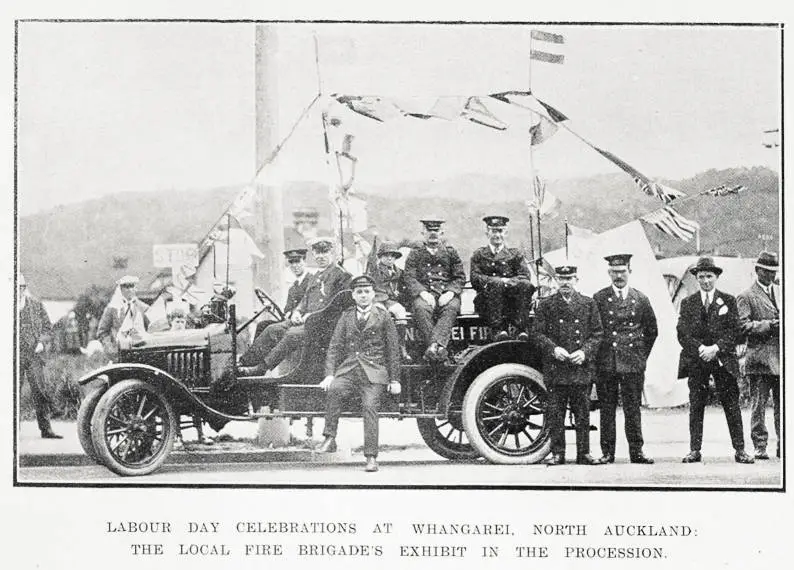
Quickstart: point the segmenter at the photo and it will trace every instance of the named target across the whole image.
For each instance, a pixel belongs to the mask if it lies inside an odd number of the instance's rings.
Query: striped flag
[[[719,197],[724,196],[731,194],[737,194],[747,189],[744,185],[728,186],[724,184],[718,186],[710,189],[705,192],[705,193],[715,197]]]
[[[610,152],[594,146],[592,147],[603,156],[612,162],[632,177],[635,183],[643,192],[652,197],[658,198],[666,204],[685,194],[682,192],[653,181]]]
[[[653,225],[663,233],[684,241],[690,241],[699,227],[698,223],[688,219],[681,215],[669,206],[665,206],[642,217],[641,220]]]
[[[496,117],[484,104],[480,97],[472,96],[467,101],[462,111],[460,116],[480,125],[487,126],[499,130],[506,130],[508,125]]]
[[[530,59],[555,64],[560,64],[564,63],[564,55],[557,53],[552,53],[545,51],[531,49],[530,54]],[[535,30],[531,30],[531,39],[535,41],[540,41],[559,45],[564,44],[564,36],[557,34]]]
[[[529,130],[531,138],[531,145],[534,146],[541,144],[553,136],[559,128],[556,123],[548,120],[541,116],[539,116],[539,122],[531,126]]]

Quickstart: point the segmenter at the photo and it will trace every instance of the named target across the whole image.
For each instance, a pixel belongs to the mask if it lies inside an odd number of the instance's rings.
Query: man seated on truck
[[[395,265],[396,260],[402,257],[402,252],[392,243],[384,242],[378,247],[377,256],[378,263],[367,269],[367,274],[374,281],[375,303],[382,306],[397,320],[396,325],[401,348],[401,356],[404,361],[410,361],[411,359],[406,350],[404,344],[406,336],[406,325],[407,311],[405,307],[406,289],[404,279],[404,271]]]
[[[378,413],[382,396],[386,390],[396,394],[400,392],[400,360],[396,328],[387,310],[374,303],[375,294],[373,278],[363,274],[352,281],[352,295],[356,306],[346,310],[337,323],[328,350],[326,360],[326,376],[319,386],[327,393],[324,439],[319,452],[332,452],[336,450],[335,438],[344,400],[349,396],[356,393],[360,395],[363,410],[365,470],[369,472],[377,471],[378,439]]]
[[[256,339],[251,346],[240,358],[239,376],[263,376],[268,370],[272,370],[288,355],[303,345],[305,334],[304,324],[310,315],[324,308],[337,293],[349,288],[351,275],[334,262],[334,248],[332,238],[323,237],[314,239],[310,245],[319,271],[310,277],[303,297],[287,320],[269,325]]]

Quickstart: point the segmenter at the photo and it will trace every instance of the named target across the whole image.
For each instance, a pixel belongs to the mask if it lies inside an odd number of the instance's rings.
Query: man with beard
[[[546,412],[551,434],[551,457],[546,464],[550,466],[565,464],[565,439],[564,416],[569,403],[575,419],[577,456],[576,464],[597,465],[602,463],[590,455],[589,435],[590,423],[589,395],[594,377],[596,354],[603,334],[601,321],[596,303],[592,298],[582,295],[575,290],[577,279],[577,268],[571,264],[555,268],[559,287],[557,293],[541,301],[537,309],[533,329],[533,341],[542,355],[544,379],[547,385],[548,397]]]
[[[412,300],[412,309],[415,321],[427,344],[425,356],[429,361],[442,362],[448,357],[447,346],[455,320],[460,308],[460,297],[466,278],[461,259],[456,250],[443,241],[443,220],[435,218],[420,220],[423,225],[423,245],[412,250],[407,257],[404,276],[408,294]]]

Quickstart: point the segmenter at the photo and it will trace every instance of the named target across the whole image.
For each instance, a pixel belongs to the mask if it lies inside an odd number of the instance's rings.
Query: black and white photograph
[[[619,559],[684,567],[693,560],[669,546],[721,531],[702,527],[710,514],[686,512],[688,497],[732,497],[744,506],[786,495],[786,456],[784,378],[784,24],[779,22],[417,21],[54,19],[14,20],[13,239],[13,383],[6,384],[13,491],[122,498],[128,509],[151,493],[170,493],[170,499],[263,492],[281,506],[304,491],[330,504],[355,491],[357,512],[366,512],[367,493],[454,501],[452,494],[491,504],[461,525],[424,511],[417,520],[398,507],[390,516],[412,530],[399,546],[376,540],[385,527],[337,513],[334,523],[314,523],[309,502],[290,518],[233,507],[227,520],[161,510],[145,520],[118,512],[90,516],[91,533],[144,541],[120,549],[124,567],[144,555],[163,555],[162,533],[228,533],[212,541],[165,540],[165,556],[183,565],[194,559],[246,567],[284,547],[300,566],[320,557],[377,557],[399,566],[403,557],[454,558],[474,566],[484,557],[531,564],[551,539],[551,567]],[[621,505],[654,501],[660,509],[612,521],[608,506],[584,518],[574,510],[532,519],[531,496],[575,503],[609,497]],[[246,532],[249,542],[317,532],[335,545],[242,545]],[[499,524],[489,524],[510,501],[524,505]],[[731,561],[752,560],[752,545]],[[467,542],[492,534],[492,545]],[[718,554],[713,566],[735,567]]]

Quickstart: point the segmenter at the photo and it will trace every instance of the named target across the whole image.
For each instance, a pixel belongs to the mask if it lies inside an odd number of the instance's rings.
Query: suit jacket
[[[304,295],[296,308],[301,314],[305,315],[323,309],[332,298],[339,292],[349,288],[351,277],[349,273],[338,265],[332,264],[325,269],[308,277],[308,281]]]
[[[462,262],[458,253],[453,247],[441,244],[435,254],[430,253],[424,245],[412,250],[406,259],[404,277],[409,296],[413,299],[422,292],[429,291],[439,295],[451,290],[455,295],[460,295],[465,284],[466,278]]]
[[[122,324],[124,317],[121,307],[109,305],[104,309],[97,328],[97,337],[104,347],[106,354],[115,354],[118,350],[118,342],[116,336]],[[140,312],[143,318],[144,328],[148,330],[150,322],[145,313],[149,305],[135,298],[135,309]]]
[[[544,380],[550,385],[559,384],[589,384],[594,378],[596,356],[603,334],[603,330],[597,305],[592,298],[574,292],[568,304],[559,292],[554,295],[542,300],[537,308],[533,328],[532,340],[542,356]],[[580,365],[556,360],[553,349],[559,345],[570,353],[580,349],[585,353],[585,361]]]
[[[761,374],[780,375],[780,331],[779,326],[775,327],[770,326],[770,320],[780,319],[781,299],[779,287],[772,285],[777,308],[772,300],[756,281],[750,288],[737,296],[737,308],[742,334],[747,337],[747,349],[745,365],[746,374]]]
[[[523,255],[518,249],[503,247],[495,256],[489,245],[476,249],[470,260],[470,277],[473,288],[478,292],[487,289],[489,285],[499,281],[504,277],[530,281],[529,270]]]
[[[328,349],[326,361],[326,375],[340,376],[350,372],[360,365],[371,383],[386,384],[391,380],[400,381],[400,357],[398,337],[391,315],[381,307],[373,306],[364,328],[359,328],[357,320],[356,307],[351,307],[344,312],[337,323]]]
[[[35,348],[39,342],[45,343],[49,338],[52,332],[52,326],[48,315],[42,303],[38,299],[28,296],[25,301],[25,306],[20,309],[19,316],[19,353],[23,366],[33,358],[35,357]]]
[[[593,298],[598,307],[604,331],[604,336],[600,345],[596,362],[598,371],[618,373],[644,373],[647,359],[658,335],[657,320],[648,298],[641,292],[629,286],[625,300],[619,300],[611,285],[593,294]]]
[[[311,273],[305,273],[301,279],[296,279],[294,283],[289,288],[285,305],[284,310],[285,315],[289,315],[298,306],[304,295],[309,283],[311,277]]]
[[[397,302],[402,304],[406,303],[405,295],[406,291],[404,280],[404,271],[398,267],[394,266],[393,271],[389,272],[386,267],[378,263],[367,273],[375,282],[376,301],[381,303],[389,300]]]
[[[679,376],[709,375],[715,366],[722,366],[730,373],[737,377],[739,371],[736,353],[736,346],[741,334],[735,297],[715,289],[713,299],[708,311],[704,309],[700,291],[684,299],[681,303],[677,331],[678,340],[682,348],[679,367]],[[710,346],[715,344],[720,348],[715,360],[710,363],[703,361],[698,355],[699,345]]]

